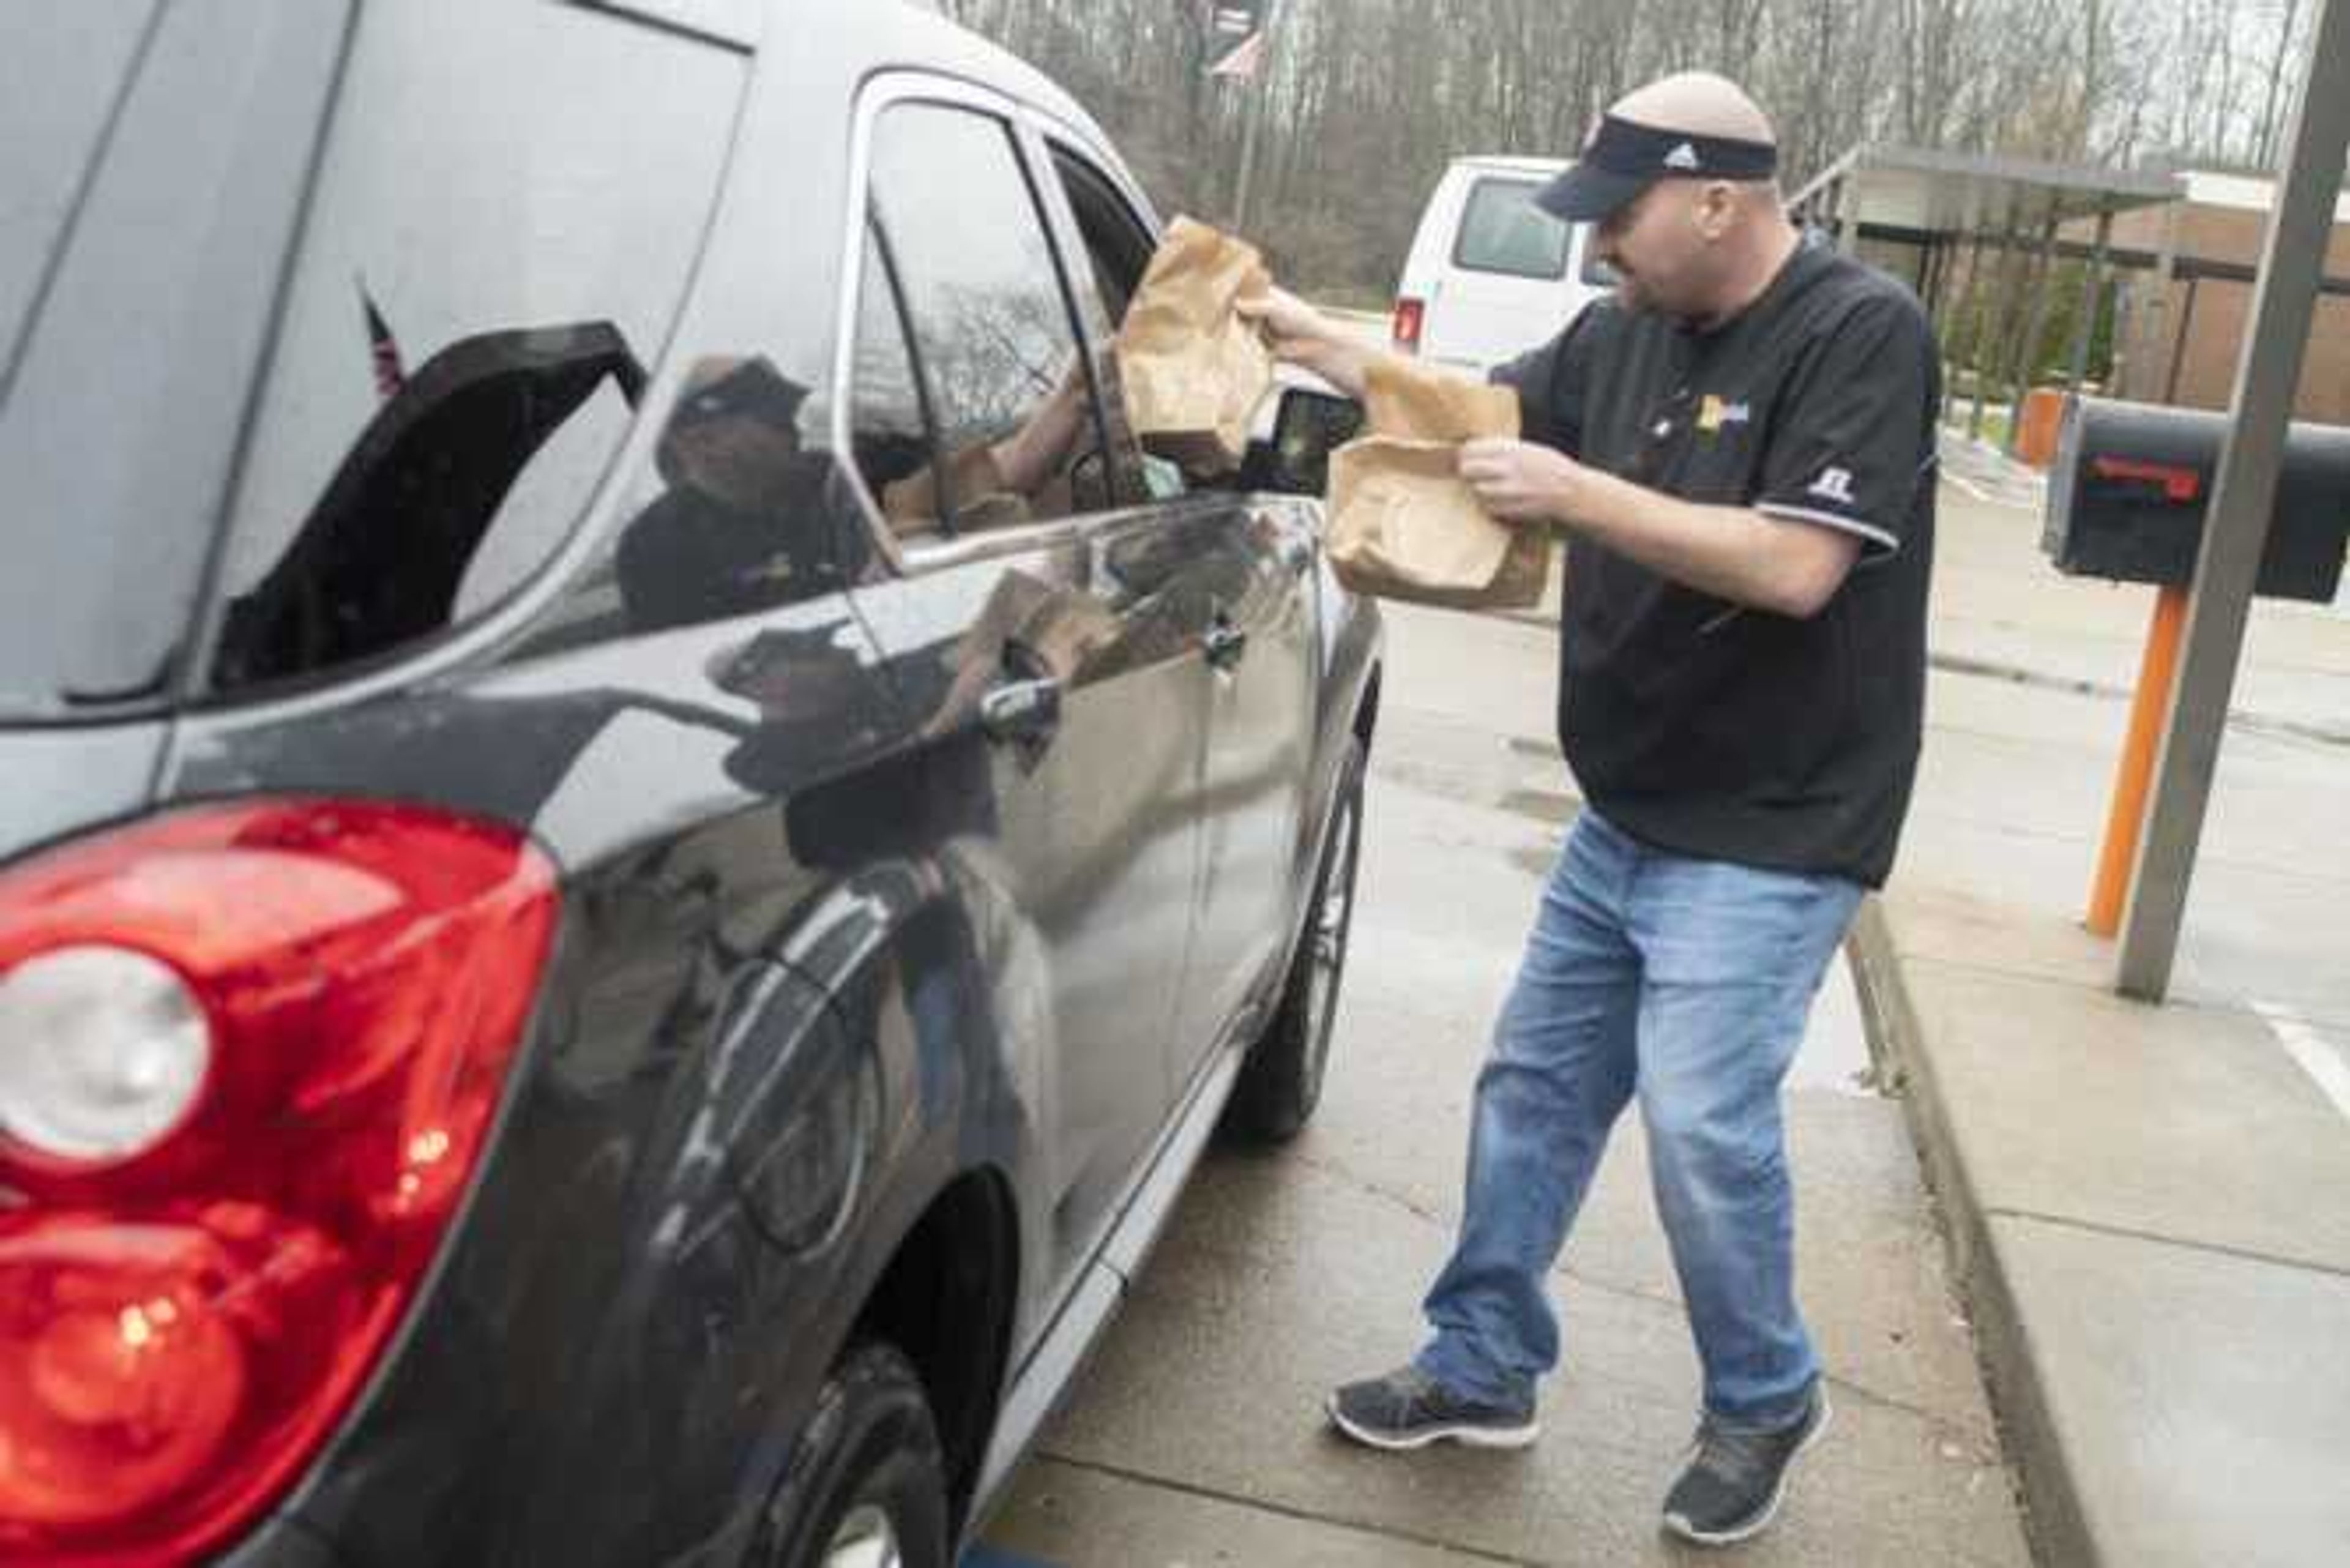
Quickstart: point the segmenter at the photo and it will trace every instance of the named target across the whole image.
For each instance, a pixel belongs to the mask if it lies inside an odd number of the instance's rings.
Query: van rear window
[[[1531,181],[1481,178],[1469,192],[1455,248],[1454,265],[1461,269],[1544,280],[1558,280],[1565,275],[1571,232],[1568,225],[1543,212],[1533,201],[1540,184]]]

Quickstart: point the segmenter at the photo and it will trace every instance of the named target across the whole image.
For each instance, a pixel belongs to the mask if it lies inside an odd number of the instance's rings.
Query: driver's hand
[[[1081,408],[1087,389],[1087,380],[1084,363],[1081,356],[1072,355],[1055,383],[1047,400],[1058,411],[1074,411]]]
[[[999,472],[1010,491],[1024,496],[1032,496],[1058,472],[1086,428],[1088,412],[1085,398],[1087,383],[1082,360],[1072,355],[1050,392],[1033,408],[1023,424],[991,449]]]

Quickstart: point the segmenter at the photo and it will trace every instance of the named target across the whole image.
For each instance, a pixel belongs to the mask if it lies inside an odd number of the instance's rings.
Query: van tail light
[[[1402,297],[1398,299],[1394,308],[1391,329],[1392,345],[1398,352],[1416,355],[1419,350],[1425,311],[1425,302],[1417,298]]]
[[[403,805],[269,799],[185,810],[68,845],[0,871],[0,1561],[68,1568],[184,1563],[247,1529],[315,1457],[396,1331],[469,1186],[537,993],[558,914],[554,868],[512,828]]]

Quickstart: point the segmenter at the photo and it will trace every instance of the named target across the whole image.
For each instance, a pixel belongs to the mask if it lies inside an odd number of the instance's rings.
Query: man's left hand
[[[1513,524],[1564,524],[1571,520],[1573,491],[1583,472],[1581,465],[1549,447],[1517,440],[1484,439],[1463,443],[1459,453],[1458,472],[1486,511],[1497,520]]]

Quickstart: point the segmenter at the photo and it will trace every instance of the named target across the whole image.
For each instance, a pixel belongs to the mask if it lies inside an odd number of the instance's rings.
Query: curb
[[[1936,650],[1929,653],[1929,667],[1942,671],[2008,681],[2015,684],[2125,702],[2134,699],[2134,688],[2088,679],[2045,674],[2012,662]],[[2274,738],[2287,738],[2332,746],[2350,746],[2350,727],[2269,716],[2242,708],[2230,707],[2224,720],[2230,728]]]
[[[1999,1241],[1980,1202],[1904,976],[1891,924],[1879,895],[1870,895],[1858,911],[1846,944],[1870,1048],[1900,1100],[1928,1185],[1939,1205],[1952,1281],[1976,1329],[1977,1351],[1999,1429],[2022,1484],[2025,1535],[2035,1561],[2045,1568],[2096,1568],[2106,1561],[2085,1516],[2061,1430],[2047,1404],[2028,1322],[2012,1292]]]

